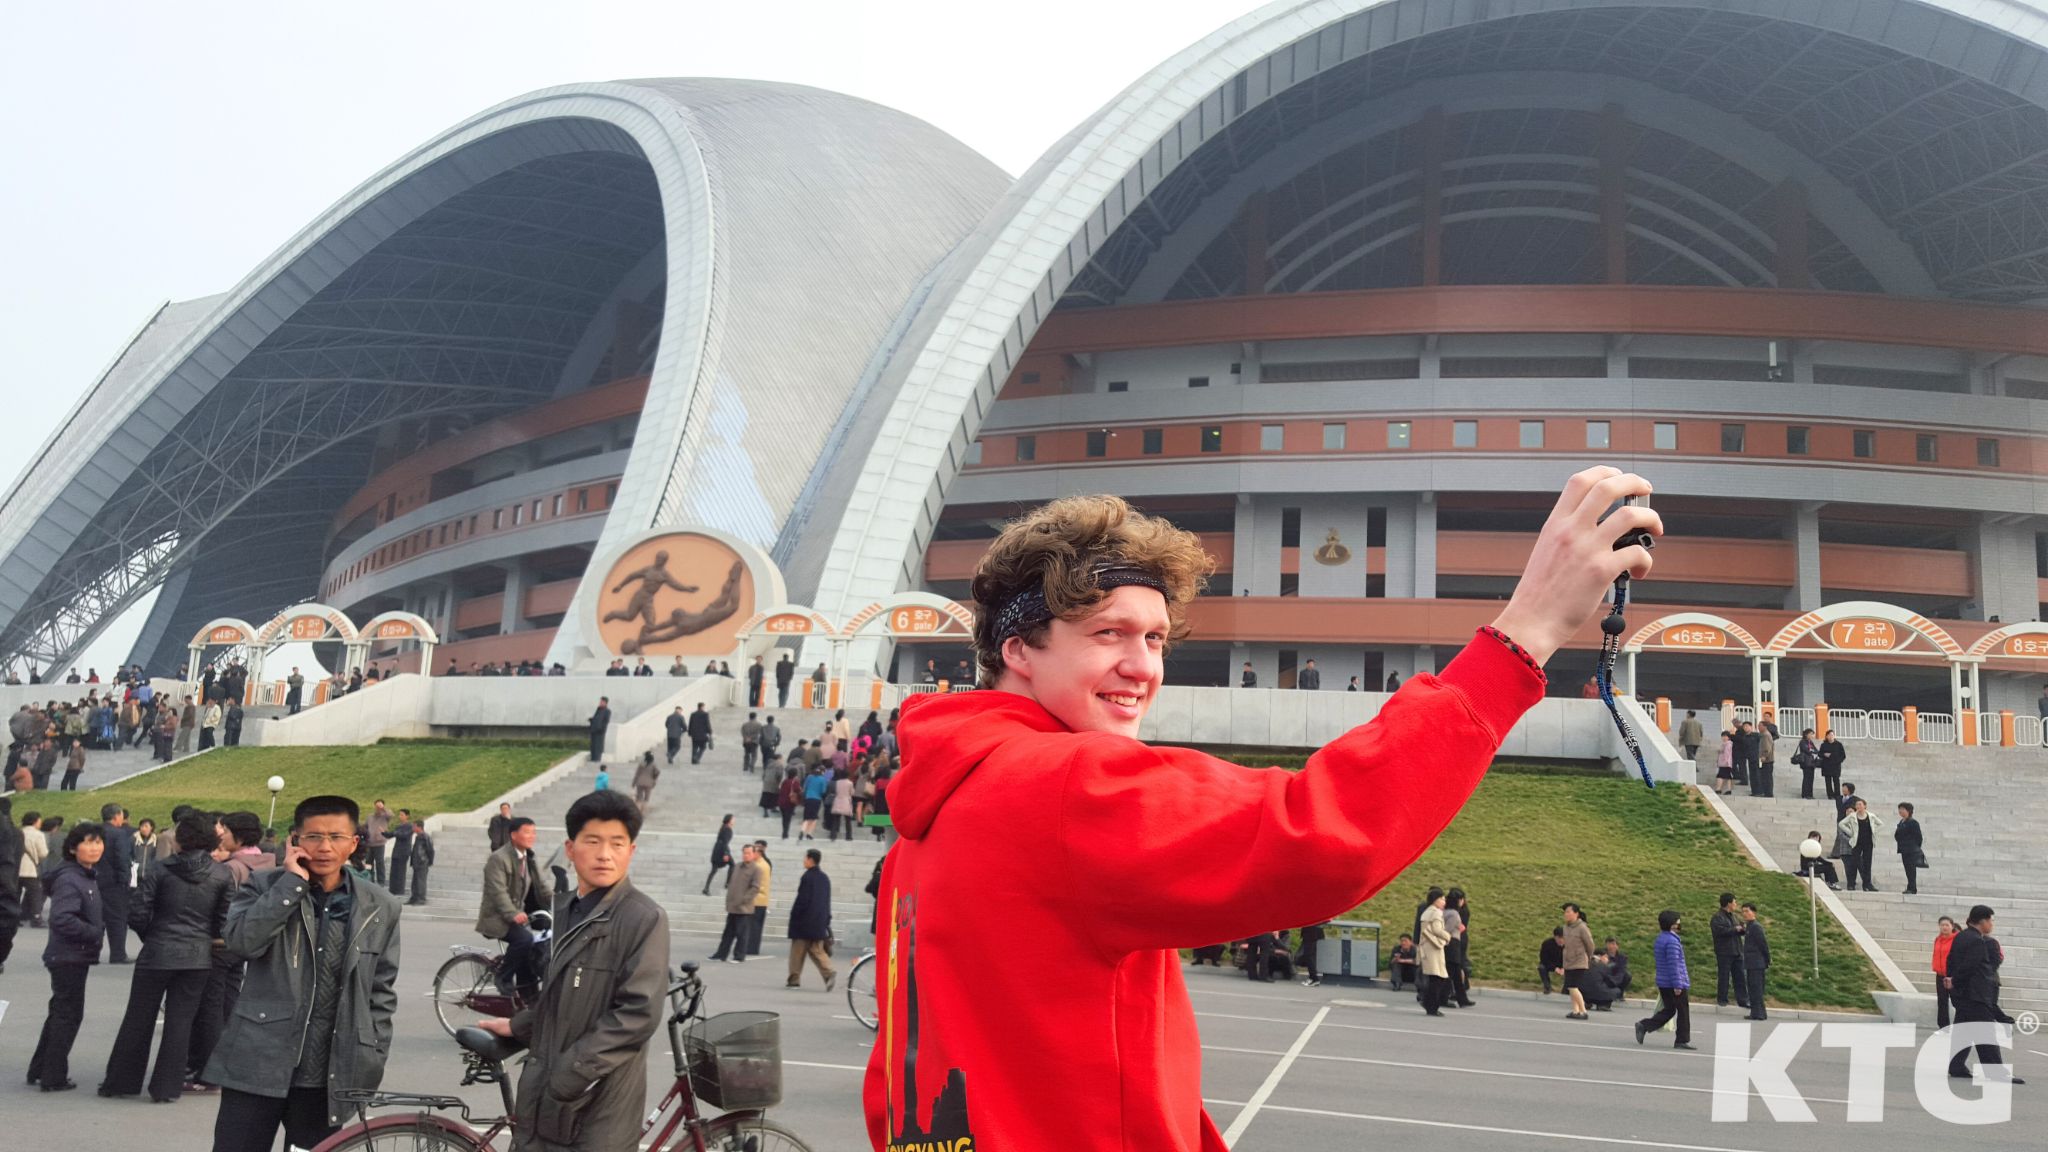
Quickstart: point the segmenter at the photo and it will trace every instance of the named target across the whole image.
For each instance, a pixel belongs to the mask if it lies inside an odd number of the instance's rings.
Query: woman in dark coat
[[[66,1091],[77,1086],[69,1077],[69,1054],[84,1016],[84,998],[88,969],[97,963],[104,929],[95,869],[104,851],[104,838],[98,823],[82,822],[71,829],[62,845],[63,862],[47,876],[49,934],[42,960],[50,973],[52,993],[41,1034],[27,1071],[27,1082],[40,1085],[42,1092]]]
[[[1469,995],[1470,967],[1468,953],[1470,926],[1469,902],[1462,889],[1452,888],[1447,892],[1446,911],[1457,913],[1460,925],[1446,949],[1446,964],[1449,975],[1449,1001],[1461,1007],[1475,1007]]]
[[[212,942],[223,934],[233,883],[226,866],[211,858],[218,839],[211,818],[188,814],[175,826],[176,855],[157,860],[145,873],[130,910],[129,924],[144,941],[134,967],[127,1008],[97,1093],[104,1097],[134,1096],[142,1090],[151,1037],[160,1010],[165,1024],[154,1070],[147,1083],[151,1099],[161,1103],[178,1099],[186,1082],[191,1036],[212,969]]]
[[[709,896],[711,884],[721,870],[729,871],[733,864],[730,849],[730,843],[734,834],[733,822],[735,815],[728,813],[723,816],[721,825],[710,853],[710,870],[704,883],[703,894]]]
[[[1819,749],[1820,764],[1826,792],[1831,802],[1840,795],[1840,782],[1846,755],[1844,747],[1830,729],[1824,734]]]
[[[1900,856],[1906,881],[1905,894],[1917,894],[1917,869],[1925,863],[1922,851],[1922,834],[1911,803],[1900,803],[1897,807],[1899,819],[1894,828],[1895,845]]]

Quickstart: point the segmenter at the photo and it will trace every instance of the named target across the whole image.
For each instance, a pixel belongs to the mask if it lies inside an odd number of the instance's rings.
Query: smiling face
[[[1002,648],[1006,669],[1000,688],[1032,698],[1072,731],[1112,733],[1136,738],[1141,721],[1163,682],[1163,653],[1171,628],[1164,597],[1153,589],[1135,586],[1114,589],[1090,615],[1076,621],[1054,620],[1048,625],[1042,647],[1033,647],[1014,636]]]

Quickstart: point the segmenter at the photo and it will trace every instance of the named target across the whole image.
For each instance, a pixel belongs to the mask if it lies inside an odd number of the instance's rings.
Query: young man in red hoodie
[[[972,586],[981,692],[912,697],[897,729],[903,762],[888,797],[899,840],[886,861],[878,901],[880,1031],[866,1075],[864,1105],[873,1147],[890,1152],[1055,1152],[1073,1148],[1219,1152],[1226,1145],[1201,1103],[1199,1040],[1176,949],[1346,914],[1406,867],[1437,837],[1473,791],[1507,731],[1543,693],[1542,663],[1589,621],[1619,574],[1647,575],[1649,552],[1613,546],[1626,531],[1663,529],[1648,507],[1609,508],[1651,490],[1642,478],[1602,466],[1572,476],[1540,535],[1513,599],[1440,674],[1410,677],[1374,720],[1320,749],[1300,772],[1246,769],[1188,749],[1147,747],[1135,736],[1163,681],[1163,657],[1212,564],[1196,538],[1108,496],[1058,500],[1011,524],[986,553]]]

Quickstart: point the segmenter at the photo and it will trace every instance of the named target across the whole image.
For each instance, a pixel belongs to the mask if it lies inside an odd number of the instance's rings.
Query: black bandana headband
[[[1009,638],[1050,622],[1053,617],[1045,599],[1042,584],[1018,591],[996,612],[994,642],[999,646]],[[1144,568],[1104,560],[1092,572],[1096,586],[1104,592],[1127,586],[1148,587],[1164,596],[1169,592],[1164,582]]]

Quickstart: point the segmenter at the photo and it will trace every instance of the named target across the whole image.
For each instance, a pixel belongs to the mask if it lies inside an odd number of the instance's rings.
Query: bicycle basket
[[[691,1088],[698,1098],[721,1110],[762,1109],[779,1104],[782,1092],[778,1013],[764,1011],[744,1011],[719,1014],[691,1025],[684,1039]]]

